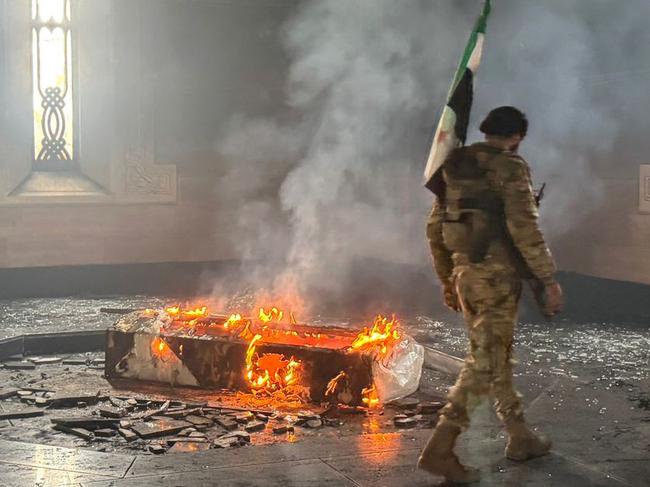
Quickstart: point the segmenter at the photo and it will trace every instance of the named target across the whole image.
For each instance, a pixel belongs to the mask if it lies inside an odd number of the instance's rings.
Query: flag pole
[[[434,178],[449,153],[455,148],[465,143],[473,99],[473,80],[480,64],[482,54],[484,37],[491,8],[491,0],[484,0],[482,10],[475,24],[453,78],[442,114],[433,138],[424,174],[424,186],[436,193]]]

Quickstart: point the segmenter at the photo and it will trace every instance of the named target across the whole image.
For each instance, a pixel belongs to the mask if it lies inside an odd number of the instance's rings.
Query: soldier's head
[[[485,134],[487,140],[492,142],[506,149],[512,150],[516,150],[519,144],[526,136],[528,128],[528,121],[525,114],[516,108],[511,106],[502,106],[492,110],[480,126],[480,131]]]

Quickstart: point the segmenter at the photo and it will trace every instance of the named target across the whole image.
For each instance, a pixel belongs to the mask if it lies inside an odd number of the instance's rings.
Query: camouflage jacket
[[[536,278],[545,283],[552,282],[556,269],[555,264],[538,224],[538,212],[532,188],[530,169],[525,160],[515,153],[496,148],[485,143],[477,143],[465,149],[475,152],[484,163],[489,186],[502,202],[504,226],[508,234],[491,242],[484,260],[485,264],[494,264],[508,268],[523,278]],[[443,236],[443,227],[447,215],[444,202],[435,201],[427,226],[427,234],[436,272],[443,284],[450,284],[454,267],[469,263],[468,256],[458,252],[452,252],[445,243]],[[447,175],[443,164],[443,175],[447,183]]]

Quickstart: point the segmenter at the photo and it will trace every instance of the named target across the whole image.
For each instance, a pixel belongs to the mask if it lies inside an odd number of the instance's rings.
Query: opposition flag
[[[451,150],[465,143],[466,139],[473,98],[473,79],[480,63],[487,22],[491,9],[490,0],[485,0],[482,11],[471,34],[448,94],[446,106],[444,108],[434,136],[424,175],[425,186],[436,194],[437,190],[436,175]]]

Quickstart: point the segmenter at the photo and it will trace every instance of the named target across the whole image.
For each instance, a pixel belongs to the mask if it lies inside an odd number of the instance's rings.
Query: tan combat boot
[[[479,481],[480,477],[478,470],[465,467],[459,461],[458,457],[454,454],[453,450],[455,442],[461,431],[460,427],[441,418],[430,439],[422,452],[418,462],[418,468],[426,471],[434,475],[443,476],[449,482],[460,484],[467,484]]]
[[[524,461],[548,454],[551,448],[551,441],[543,437],[539,437],[532,432],[527,426],[523,418],[519,418],[510,420],[505,423],[505,428],[508,435],[508,440],[505,452],[506,457],[512,460],[519,461]]]

